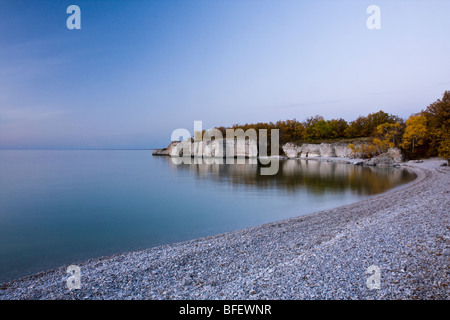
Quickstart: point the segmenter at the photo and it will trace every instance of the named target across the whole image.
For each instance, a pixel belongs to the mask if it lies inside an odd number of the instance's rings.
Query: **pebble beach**
[[[0,300],[28,299],[62,300],[69,299],[167,299],[172,300],[185,299],[270,300],[337,299],[379,299],[383,300],[404,299],[449,299],[450,271],[450,167],[441,165],[444,161],[440,159],[429,159],[419,163],[411,162],[401,164],[417,174],[417,178],[408,184],[361,202],[308,215],[199,239],[74,263],[80,268],[80,289],[70,290],[67,285],[67,265],[62,267],[5,283],[0,284]],[[373,265],[378,271],[378,287],[370,287]]]

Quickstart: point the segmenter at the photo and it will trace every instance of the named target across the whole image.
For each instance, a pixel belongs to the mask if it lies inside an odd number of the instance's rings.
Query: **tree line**
[[[270,136],[270,129],[279,129],[280,146],[288,142],[300,143],[343,142],[351,142],[360,141],[358,153],[370,158],[381,153],[386,152],[389,148],[396,147],[401,149],[407,159],[412,159],[437,156],[446,159],[450,159],[450,91],[445,91],[442,98],[429,105],[426,109],[412,115],[405,120],[396,115],[389,114],[381,110],[364,116],[360,116],[353,121],[348,122],[341,118],[328,120],[319,115],[307,118],[303,123],[295,119],[289,120],[265,123],[243,124],[236,124],[228,128],[235,129],[241,128],[245,131],[249,129],[267,129]],[[217,127],[225,137],[227,127]]]

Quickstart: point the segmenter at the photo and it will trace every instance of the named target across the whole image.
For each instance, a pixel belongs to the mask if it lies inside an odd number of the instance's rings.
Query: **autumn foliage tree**
[[[397,147],[402,149],[407,158],[438,156],[448,159],[450,158],[450,91],[445,91],[442,98],[433,103],[424,110],[411,116],[405,121],[397,115],[390,114],[381,110],[358,118],[348,124],[343,118],[327,120],[322,116],[318,115],[310,117],[301,122],[296,119],[265,123],[246,124],[242,125],[236,124],[230,128],[235,129],[241,128],[245,131],[251,128],[257,130],[267,128],[270,145],[270,129],[279,129],[280,146],[288,142],[295,142],[299,143],[308,142],[317,143],[325,141],[338,141],[342,139],[356,139],[365,138],[367,152],[361,151],[362,156],[370,157],[386,151],[390,148]],[[225,135],[225,127],[217,128]]]
[[[403,136],[403,140],[401,146],[405,151],[409,159],[410,158],[414,158],[418,156],[423,156],[424,154],[423,146],[424,146],[428,143],[428,139],[427,118],[423,115],[417,114],[409,117],[406,122],[406,128]]]
[[[441,141],[438,150],[438,155],[444,159],[446,159],[448,164],[450,165],[450,130],[448,129],[448,125],[447,123],[446,130],[442,131],[442,132],[440,136]]]
[[[398,147],[402,141],[402,137],[405,127],[403,121],[399,122],[393,123],[384,123],[377,126],[375,134],[377,136],[373,140],[373,142],[378,149],[379,153],[386,152],[390,148]]]
[[[375,113],[371,113],[366,116],[360,116],[355,120],[351,122],[346,130],[346,136],[349,138],[367,137],[377,135],[377,126],[387,123],[394,124],[404,122],[401,118],[395,115],[389,114],[381,110]]]
[[[449,160],[450,156],[448,152],[449,147],[450,123],[450,91],[445,91],[442,98],[428,106],[421,114],[427,118],[427,127],[429,140],[429,144],[426,156],[439,156]]]

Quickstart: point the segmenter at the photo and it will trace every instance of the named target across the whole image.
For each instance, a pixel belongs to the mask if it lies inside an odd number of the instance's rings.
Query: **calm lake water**
[[[151,151],[141,150],[91,150],[87,151],[0,151],[0,282],[90,258],[146,248],[225,232],[297,216],[356,202],[413,180],[415,175],[398,168],[383,169],[314,161],[285,160],[280,162],[280,170],[276,176],[260,176],[258,165],[245,164],[223,165],[174,165],[168,157],[153,157]]]

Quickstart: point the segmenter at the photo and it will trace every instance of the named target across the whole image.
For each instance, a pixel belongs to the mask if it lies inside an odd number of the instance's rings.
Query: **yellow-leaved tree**
[[[385,123],[381,124],[376,127],[376,136],[373,140],[373,142],[378,149],[378,153],[386,152],[390,148],[397,147],[400,143],[404,129],[404,123],[397,122],[395,123]]]
[[[419,148],[425,144],[428,137],[427,118],[423,115],[418,114],[416,115],[411,115],[406,121],[406,128],[403,136],[403,140],[401,146],[404,149],[409,151],[412,157],[417,156],[417,148]]]

